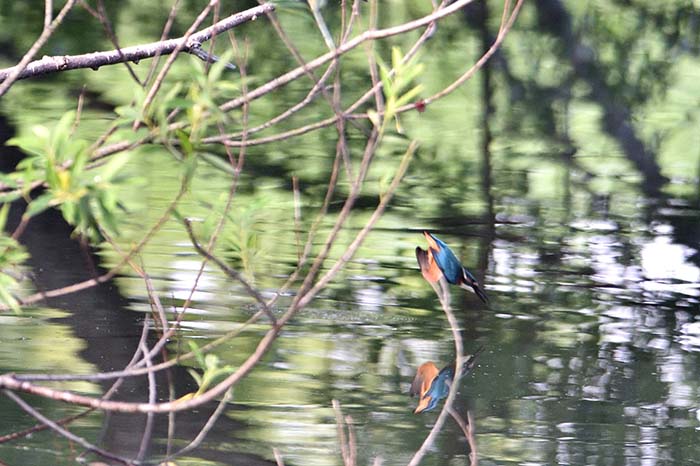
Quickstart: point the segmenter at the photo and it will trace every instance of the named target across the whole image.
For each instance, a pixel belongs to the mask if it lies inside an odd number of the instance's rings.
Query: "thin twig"
[[[45,0],[44,11],[44,28],[48,28],[49,27],[52,20],[53,8],[53,1],[51,0]]]
[[[168,320],[161,302],[159,297],[154,288],[151,280],[149,275],[144,271],[141,276],[144,281],[146,285],[148,297],[155,315],[157,315],[160,320],[161,328],[163,333],[167,332],[169,328]]]
[[[130,460],[102,449],[69,431],[40,413],[16,394],[10,390],[3,390],[4,394],[24,410],[24,411],[62,436],[80,445],[84,448],[100,455],[106,458],[120,462],[124,464],[131,464]]]
[[[97,5],[97,10],[93,9],[85,0],[79,0],[79,4],[95,18],[99,21],[110,41],[114,46],[117,51],[121,54],[121,46],[110,21],[104,4],[104,0],[98,0]],[[130,64],[125,58],[123,62],[128,72],[132,78],[142,88],[143,84]]]
[[[141,462],[144,458],[151,439],[153,426],[154,414],[152,413],[146,413],[146,422],[139,450],[137,456],[137,461]],[[149,372],[147,376],[149,393],[148,402],[150,404],[155,404],[157,395],[155,375],[153,372]],[[149,355],[149,351],[145,341],[140,343],[140,348],[146,362],[148,368],[152,367],[152,361]]]
[[[262,309],[270,320],[272,325],[276,325],[276,319],[261,294],[251,285],[247,281],[239,272],[231,268],[218,258],[210,253],[200,245],[195,236],[190,221],[186,218],[183,223],[190,239],[196,251],[208,260],[214,263],[228,276],[241,283],[246,290],[248,294],[254,298],[262,308]]]
[[[45,12],[44,27],[39,37],[30,48],[17,65],[0,73],[0,96],[3,96],[17,79],[22,79],[22,75],[25,69],[32,66],[31,60],[46,42],[63,20],[75,4],[76,0],[68,0],[54,20],[48,23],[51,13],[49,10],[52,6],[50,1],[45,3],[46,10]]]
[[[344,466],[349,466],[349,460],[350,456],[347,439],[344,428],[342,411],[340,407],[340,403],[334,398],[332,401],[332,406],[334,411],[336,422],[336,428],[338,437],[338,441],[340,448]]]
[[[357,452],[357,444],[353,421],[352,417],[348,415],[345,418],[345,423],[347,427],[348,431],[348,447],[349,451],[348,466],[356,466]]]
[[[476,428],[474,419],[472,411],[468,409],[467,414],[467,423],[468,431],[467,440],[470,446],[470,466],[476,466],[478,463],[478,457],[477,446],[475,436],[475,432]]]
[[[278,449],[277,448],[273,448],[273,455],[274,455],[277,466],[285,466],[285,464],[281,455]]]
[[[186,446],[174,453],[167,456],[160,464],[167,464],[168,461],[176,457],[181,456],[193,450],[199,446],[206,437],[211,429],[212,429],[220,416],[224,411],[228,403],[233,396],[233,390],[228,390],[220,401],[212,414],[194,439]]]
[[[169,12],[168,17],[161,33],[160,41],[165,41],[172,29],[177,17],[178,9],[180,4],[180,0],[175,0]],[[151,62],[148,73],[144,81],[144,85],[150,82],[157,70],[160,62],[161,53],[157,53],[153,58],[154,58]]]

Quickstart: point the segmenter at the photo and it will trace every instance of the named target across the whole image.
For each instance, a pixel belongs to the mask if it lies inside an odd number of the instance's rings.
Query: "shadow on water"
[[[64,338],[77,339],[81,342],[79,356],[82,361],[89,364],[87,373],[118,371],[126,367],[137,348],[142,334],[143,314],[128,311],[130,302],[121,293],[115,281],[111,280],[84,290],[46,299],[41,303],[42,307],[61,310],[62,317],[52,317],[52,313],[44,314],[41,308],[26,310],[27,314],[39,320],[39,325],[48,329],[68,327],[71,332]],[[72,229],[56,210],[48,210],[33,218],[21,238],[21,242],[31,256],[27,264],[36,291],[51,290],[96,278],[106,272],[99,264],[100,258],[90,247],[72,237]],[[125,457],[136,457],[145,433],[146,417],[138,414],[116,413],[100,416],[99,446]],[[178,428],[174,438],[174,442],[189,442],[194,438],[216,408],[215,402],[196,410],[178,414]],[[167,400],[169,396],[168,387],[172,384],[176,398],[198,389],[184,367],[176,366],[165,376],[157,377],[158,399]],[[224,452],[216,449],[203,448],[198,453],[200,458],[224,464],[238,464],[261,465],[273,464],[253,454]],[[113,399],[132,402],[147,402],[148,382],[144,377],[126,378]],[[227,441],[232,433],[243,428],[246,424],[223,416],[208,436],[213,445]],[[157,416],[152,436],[156,441],[149,450],[149,454],[165,455],[165,444],[160,440],[168,437],[168,420],[166,416]],[[3,412],[10,422],[2,427],[16,430],[30,425],[9,400],[3,399]],[[16,201],[11,208],[7,226],[9,233],[15,230],[26,207],[24,201]],[[3,154],[4,170],[11,170],[22,157],[20,152]],[[3,371],[25,371],[33,366],[30,353],[26,358],[20,355],[21,366],[4,366]],[[12,134],[4,119],[0,119],[0,140],[6,140]],[[59,417],[80,412],[73,409],[65,411],[57,409],[54,414]],[[55,452],[59,456],[45,464],[60,464],[61,450]],[[101,382],[101,392],[107,392],[112,382]],[[66,366],[66,372],[74,373],[84,372],[75,367]],[[31,327],[25,339],[42,338],[42,335],[32,336]],[[65,350],[59,346],[49,350],[60,354]],[[149,346],[156,342],[152,335],[148,342]],[[61,345],[61,339],[48,341]],[[2,459],[11,460],[11,456],[3,454]]]

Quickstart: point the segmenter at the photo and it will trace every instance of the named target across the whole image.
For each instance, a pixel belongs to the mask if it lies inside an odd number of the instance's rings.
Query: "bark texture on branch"
[[[57,72],[76,69],[91,68],[95,70],[102,66],[125,62],[132,62],[137,63],[143,59],[172,53],[185,38],[181,37],[172,39],[107,51],[69,56],[45,56],[39,60],[31,61],[19,75],[17,79],[24,79]],[[274,11],[275,7],[270,2],[262,5],[234,14],[192,35],[184,46],[183,51],[197,54],[202,43],[223,32],[247,22],[252,21],[265,14]],[[0,82],[4,81],[16,68],[12,67],[0,70]]]

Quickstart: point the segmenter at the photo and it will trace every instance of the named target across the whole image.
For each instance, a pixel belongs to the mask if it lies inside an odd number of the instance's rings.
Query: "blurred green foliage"
[[[119,170],[128,162],[128,154],[122,154],[111,158],[98,170],[91,171],[86,168],[89,161],[88,141],[74,136],[76,117],[75,112],[66,112],[56,125],[51,129],[41,125],[33,126],[31,135],[16,137],[9,140],[8,144],[16,145],[26,153],[27,157],[18,164],[16,175],[22,182],[25,197],[29,197],[29,189],[37,182],[46,184],[46,191],[30,200],[24,216],[31,217],[39,214],[48,208],[53,207],[60,209],[67,222],[75,227],[75,232],[94,240],[100,240],[103,235],[101,229],[112,235],[118,232],[117,219],[120,206],[114,186],[124,179]]]
[[[13,294],[18,287],[18,279],[21,275],[20,265],[29,257],[24,248],[13,238],[4,233],[7,222],[10,207],[10,203],[4,203],[0,209],[0,231],[4,232],[0,236],[0,302],[18,312],[20,309],[16,298]]]

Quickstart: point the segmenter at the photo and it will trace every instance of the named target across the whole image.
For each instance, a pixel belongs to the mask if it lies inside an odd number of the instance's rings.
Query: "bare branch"
[[[153,427],[154,415],[153,413],[147,413],[146,424],[137,457],[137,461],[142,461],[144,458],[151,439]],[[157,393],[155,375],[152,371],[147,374],[149,392],[148,403],[153,405],[156,401]],[[144,358],[147,367],[151,368],[153,364],[145,341],[142,341],[139,346]]]
[[[221,111],[229,111],[239,107],[245,102],[249,102],[293,81],[309,71],[315,69],[357,47],[367,41],[390,37],[408,32],[426,26],[459,10],[474,0],[457,0],[455,3],[419,19],[388,28],[367,31],[343,44],[334,50],[323,55],[287,73],[278,77],[272,81],[251,91],[245,96],[234,99],[220,106]]]
[[[274,4],[266,3],[261,5],[230,16],[205,29],[190,35],[187,40],[185,36],[177,38],[113,50],[70,56],[46,56],[39,60],[29,63],[35,52],[30,56],[26,63],[21,62],[17,66],[0,70],[0,96],[4,94],[14,80],[38,76],[58,72],[76,69],[91,68],[95,70],[102,66],[126,62],[137,62],[144,59],[172,53],[179,48],[186,52],[190,52],[212,37],[242,24],[256,19],[263,14],[274,10]],[[59,15],[53,24],[63,17]],[[70,0],[70,5],[76,1]]]
[[[277,448],[273,448],[273,455],[274,455],[277,466],[285,466],[285,464],[281,455],[278,449]]]
[[[3,390],[4,394],[22,408],[23,410],[36,419],[64,437],[80,445],[86,449],[94,452],[104,457],[126,464],[131,464],[131,461],[127,459],[102,449],[69,431],[48,418],[44,416],[27,403],[21,398],[10,390]]]

